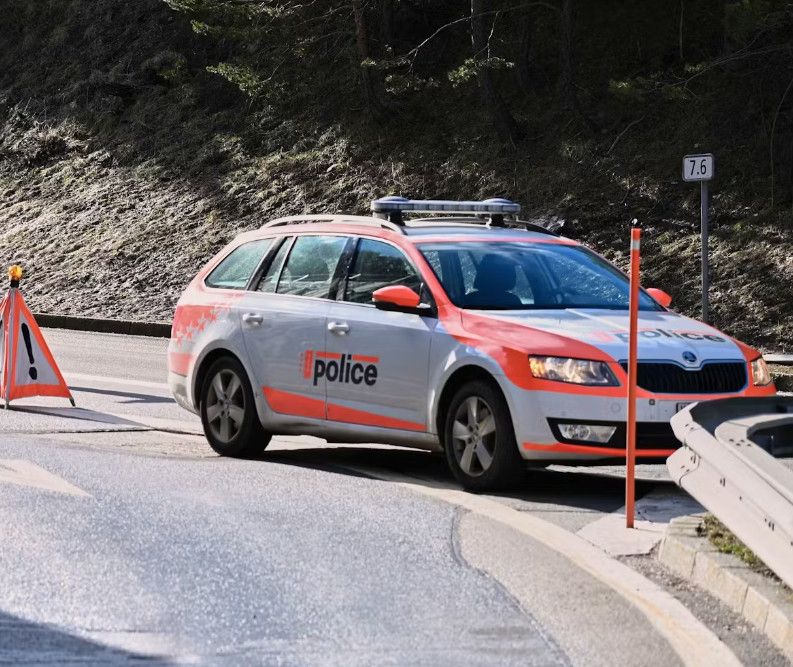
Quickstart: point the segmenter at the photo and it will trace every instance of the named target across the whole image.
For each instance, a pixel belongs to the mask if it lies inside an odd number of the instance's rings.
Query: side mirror
[[[387,310],[414,312],[418,310],[421,302],[421,297],[415,291],[404,285],[395,285],[381,288],[373,292],[373,300],[374,304],[378,309]]]
[[[662,290],[657,288],[647,288],[646,291],[648,295],[652,297],[655,301],[665,308],[668,308],[672,302],[672,298],[669,294]]]

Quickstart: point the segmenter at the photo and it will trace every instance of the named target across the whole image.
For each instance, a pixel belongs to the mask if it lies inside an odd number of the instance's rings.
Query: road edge
[[[726,667],[741,664],[731,648],[670,593],[621,561],[613,558],[581,537],[544,519],[533,516],[486,497],[468,493],[452,486],[391,472],[366,470],[353,466],[346,467],[388,483],[395,483],[410,491],[467,510],[505,525],[551,549],[605,585],[633,605],[668,643],[686,667],[713,663]]]
[[[671,521],[661,542],[658,552],[658,560],[678,576],[700,587],[718,599],[742,617],[771,641],[789,659],[793,660],[793,601],[782,586],[753,570],[736,556],[721,552],[699,532],[704,514],[676,518]]]
[[[45,313],[35,313],[34,318],[41,327],[80,331],[131,335],[164,338],[170,338],[171,324],[164,322],[150,322],[130,320],[121,320],[58,315]]]

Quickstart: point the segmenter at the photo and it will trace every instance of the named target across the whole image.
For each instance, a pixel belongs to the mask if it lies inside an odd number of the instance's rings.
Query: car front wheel
[[[479,492],[504,488],[515,484],[524,473],[525,466],[517,448],[512,422],[507,404],[500,392],[490,383],[480,380],[475,380],[467,383],[458,390],[452,399],[446,414],[444,434],[444,447],[448,463],[456,479],[468,490]]]
[[[257,414],[253,393],[245,371],[236,359],[229,357],[223,357],[212,364],[204,378],[200,396],[200,414],[205,435],[213,450],[223,456],[248,458],[260,454],[270,442],[271,435],[265,432]]]

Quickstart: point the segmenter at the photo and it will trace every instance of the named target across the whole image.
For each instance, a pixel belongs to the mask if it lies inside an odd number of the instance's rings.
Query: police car
[[[469,490],[486,490],[510,484],[527,464],[601,462],[625,457],[629,285],[626,276],[602,257],[576,242],[517,218],[521,207],[505,199],[476,202],[420,201],[389,197],[372,202],[373,216],[307,215],[279,219],[237,237],[195,276],[176,307],[169,350],[169,382],[178,404],[200,415],[209,445],[222,456],[258,455],[276,434],[310,434],[334,442],[377,442],[443,451],[456,478]],[[650,288],[640,295],[637,456],[645,461],[668,456],[678,445],[669,425],[670,417],[692,401],[731,396],[762,396],[776,393],[761,353],[710,327],[669,310],[670,296]]]

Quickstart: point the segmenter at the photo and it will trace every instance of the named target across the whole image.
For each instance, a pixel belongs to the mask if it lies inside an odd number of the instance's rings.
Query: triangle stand
[[[0,397],[6,410],[12,400],[37,396],[56,397],[67,398],[74,407],[75,402],[37,323],[28,307],[18,287],[21,270],[13,266],[9,274],[11,278],[11,287],[0,302]]]

